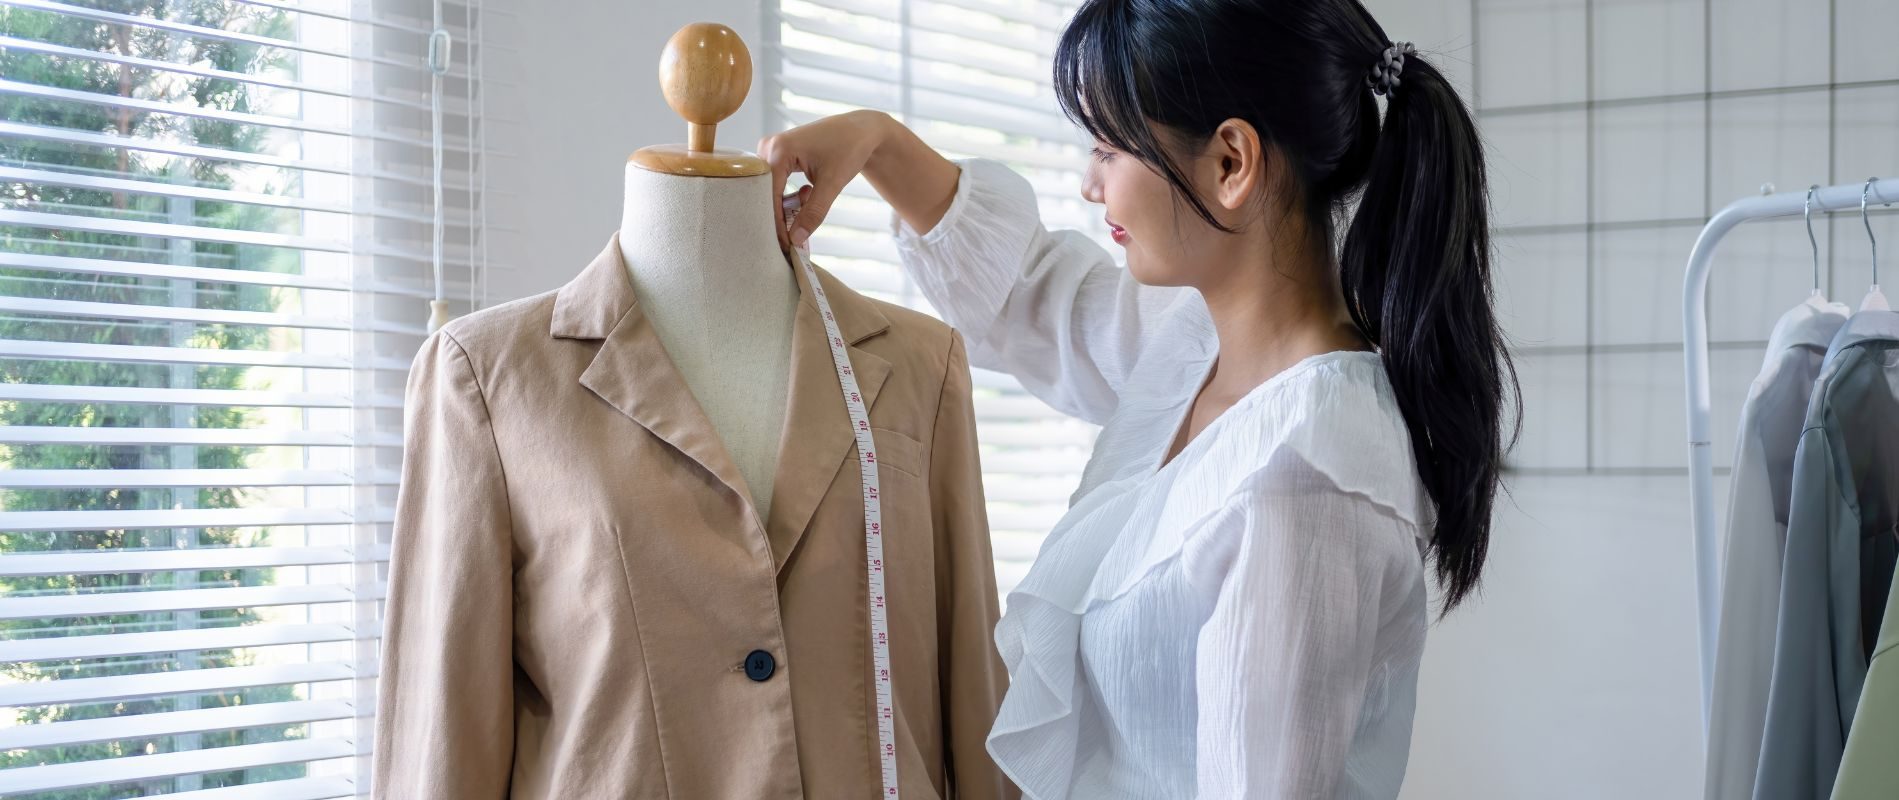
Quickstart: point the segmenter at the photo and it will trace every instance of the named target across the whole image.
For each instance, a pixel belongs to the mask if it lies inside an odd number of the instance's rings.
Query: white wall
[[[759,80],[762,70],[761,9],[758,0],[697,0],[687,3],[622,0],[489,0],[486,7],[511,11],[503,37],[518,50],[507,59],[512,69],[498,77],[512,85],[495,87],[487,102],[490,113],[515,122],[507,127],[509,148],[517,155],[505,167],[513,194],[495,197],[491,218],[507,220],[521,230],[520,263],[495,268],[490,279],[489,304],[558,287],[588,263],[619,225],[625,159],[641,146],[685,142],[685,123],[666,105],[657,80],[658,57],[668,37],[689,22],[717,22],[733,28],[753,51],[755,84],[743,107],[718,128],[718,145],[752,150],[761,135],[763,114]]]

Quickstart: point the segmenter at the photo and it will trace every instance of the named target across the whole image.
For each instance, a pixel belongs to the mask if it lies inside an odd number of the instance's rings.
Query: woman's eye
[[[1092,147],[1090,152],[1093,158],[1100,162],[1107,162],[1113,157],[1114,153],[1103,149],[1099,147]]]

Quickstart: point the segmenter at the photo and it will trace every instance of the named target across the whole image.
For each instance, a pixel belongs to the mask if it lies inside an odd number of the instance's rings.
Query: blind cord
[[[434,7],[434,21],[436,26],[429,36],[428,67],[431,73],[431,107],[433,174],[433,242],[432,251],[433,297],[430,303],[428,330],[433,333],[449,320],[443,264],[445,222],[443,174],[444,144],[441,95],[444,76],[448,72],[452,42],[449,32],[441,25],[441,2],[436,0]]]

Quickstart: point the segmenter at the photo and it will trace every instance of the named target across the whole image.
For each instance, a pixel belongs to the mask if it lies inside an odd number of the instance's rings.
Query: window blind
[[[768,129],[778,130],[857,107],[888,111],[949,157],[985,157],[1005,162],[1028,178],[1037,191],[1045,225],[1085,231],[1104,243],[1108,241],[1098,209],[1091,210],[1078,194],[1088,144],[1085,134],[1063,117],[1051,93],[1051,59],[1061,29],[1073,12],[1076,3],[1014,0],[779,0],[766,6]],[[999,587],[1005,595],[1024,575],[1047,532],[1061,516],[1094,440],[1094,427],[1062,415],[1029,396],[1008,376],[979,370],[975,372],[977,420]],[[890,211],[861,178],[851,184],[810,241],[814,259],[862,292],[929,312],[929,308],[899,268],[889,233]]]
[[[380,607],[400,456],[402,386],[432,298],[433,160],[427,42],[438,8],[420,0],[0,0],[0,796],[37,800],[146,796],[284,800],[366,796]],[[482,216],[491,159],[480,77],[491,53],[479,0],[438,7],[455,42],[452,69],[443,80],[445,272],[458,311],[480,304],[493,227]]]

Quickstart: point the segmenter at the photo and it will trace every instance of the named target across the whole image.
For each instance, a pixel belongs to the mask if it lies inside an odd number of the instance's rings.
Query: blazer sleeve
[[[394,800],[476,800],[508,797],[514,749],[512,532],[505,479],[485,400],[469,356],[445,330],[427,338],[409,373],[404,410],[404,453],[394,528],[381,655],[373,768],[373,797]]]
[[[986,751],[986,739],[1007,686],[1006,672],[992,639],[999,606],[977,447],[969,367],[960,336],[954,332],[932,437],[930,472],[935,548],[942,714],[951,797],[966,800],[1012,800],[1020,795],[999,770]]]
[[[1840,621],[1828,618],[1829,545],[1836,522],[1839,485],[1823,427],[1810,427],[1802,434],[1797,451],[1781,581],[1777,629],[1764,728],[1753,796],[1762,800],[1792,797],[1828,797],[1844,744],[1844,724],[1836,701],[1834,628]]]

